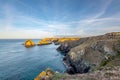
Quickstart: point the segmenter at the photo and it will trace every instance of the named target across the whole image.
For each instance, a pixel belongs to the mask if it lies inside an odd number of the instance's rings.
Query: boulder
[[[54,72],[49,68],[45,69],[47,70],[41,72],[36,78],[33,79],[35,80],[51,80],[51,79],[54,74]]]

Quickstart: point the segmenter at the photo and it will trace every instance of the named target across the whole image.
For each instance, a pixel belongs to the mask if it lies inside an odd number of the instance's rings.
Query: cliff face
[[[56,50],[58,50],[62,52],[67,52],[63,60],[67,67],[67,72],[71,74],[78,73],[84,73],[89,72],[94,69],[99,67],[104,66],[109,62],[113,60],[116,56],[117,55],[119,55],[120,51],[120,34],[118,31],[117,33],[113,32],[114,33],[108,33],[104,35],[97,36],[91,37],[83,38],[77,41],[69,42],[62,43],[60,47]],[[119,63],[120,62],[116,63],[119,64]]]
[[[81,39],[73,41],[68,41],[61,43],[61,45],[56,49],[59,51],[65,53],[69,52],[71,48],[75,47],[81,44],[87,40],[89,39],[87,38],[81,38]]]

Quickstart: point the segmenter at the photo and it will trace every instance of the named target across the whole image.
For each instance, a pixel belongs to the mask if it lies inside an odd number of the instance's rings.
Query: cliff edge
[[[114,61],[118,55],[120,55],[120,32],[111,32],[113,33],[108,33],[104,35],[89,37],[85,38],[81,38],[80,40],[68,42],[63,43],[59,46],[57,50],[63,52],[65,52],[65,56],[63,60],[67,68],[66,72],[70,74],[82,73],[86,73],[91,72],[94,70],[106,65],[109,64],[109,66],[113,66],[115,65],[119,66],[120,61],[120,57],[119,57],[117,61]],[[113,61],[115,62],[112,62]]]

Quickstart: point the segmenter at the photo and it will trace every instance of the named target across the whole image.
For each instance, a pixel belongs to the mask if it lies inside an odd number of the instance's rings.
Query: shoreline
[[[95,70],[99,70],[101,67],[105,67],[104,68],[108,66],[109,68],[111,65],[107,65],[110,63],[114,60],[119,59],[117,55],[120,55],[120,41],[119,43],[120,38],[120,34],[116,33],[107,33],[107,34],[91,37],[82,38],[78,40],[70,41],[66,41],[62,43],[61,42],[59,46],[56,50],[60,52],[61,54],[65,54],[63,58],[62,57],[62,62],[66,68],[66,70],[63,75],[65,75],[67,73],[69,75],[74,74],[72,75],[80,74],[78,75],[82,74],[86,74],[85,75],[90,72],[95,72]],[[113,64],[112,62],[112,66],[120,65],[119,64],[120,62],[119,61],[114,65],[114,62]]]
[[[105,33],[107,34],[91,37],[81,38],[80,40],[71,42],[67,41],[68,42],[61,43],[61,45],[56,49],[59,51],[64,54],[65,54],[63,58],[63,63],[69,71],[70,69],[68,68],[74,68],[72,69],[73,71],[76,67],[78,70],[77,72],[76,71],[72,73],[78,73],[80,72],[81,73],[77,67],[84,66],[84,67],[80,67],[84,70],[84,69],[85,66],[87,70],[88,69],[88,73],[90,69],[89,68],[90,67],[94,67],[94,65],[97,67],[96,65],[98,64],[95,63],[94,58],[93,60],[94,62],[92,62],[88,64],[88,62],[82,61],[85,59],[78,58],[76,57],[80,56],[84,56],[86,53],[89,55],[87,56],[92,55],[89,50],[89,49],[90,46],[90,51],[92,47],[93,48],[95,47],[93,46],[99,47],[98,49],[92,49],[93,52],[94,50],[95,54],[94,55],[106,56],[105,57],[106,58],[107,54],[105,53],[106,55],[100,55],[102,54],[107,51],[107,52],[112,54],[115,55],[117,54],[116,51],[117,50],[112,50],[112,48],[112,47],[116,46],[116,48],[119,52],[119,50],[116,44],[120,44],[118,42],[119,39],[120,41],[120,32],[114,32],[110,33]],[[103,46],[103,52],[102,50],[101,54],[97,54],[95,51],[96,50],[100,51],[98,50],[101,48],[98,46],[101,45]],[[95,59],[99,61],[99,65],[101,64],[100,61],[103,59],[105,58],[103,57],[101,57],[101,60],[98,58],[100,57],[96,58]],[[84,49],[82,50],[83,47],[77,48],[78,47],[84,45],[84,44],[88,46],[86,46],[85,48],[85,50]],[[75,60],[79,60],[80,59],[80,61],[78,62]],[[111,50],[114,51],[112,53]],[[77,43],[80,45],[75,44]],[[81,72],[84,73],[84,72],[85,71]],[[95,43],[100,43],[98,44]],[[75,50],[73,49],[76,48]],[[87,51],[89,52],[84,52]],[[67,52],[65,53],[62,52]],[[87,47],[88,47],[87,49],[86,47]],[[66,61],[67,59],[67,63]],[[91,66],[92,64],[93,66]],[[71,46],[72,45],[74,46]],[[76,53],[77,52],[79,53]],[[70,56],[67,56],[68,55]],[[86,74],[86,71],[85,72]]]

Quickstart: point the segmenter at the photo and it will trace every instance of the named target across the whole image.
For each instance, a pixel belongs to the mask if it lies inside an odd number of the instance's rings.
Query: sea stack
[[[24,46],[28,48],[28,47],[32,47],[36,45],[35,44],[32,40],[29,39],[25,41]]]

